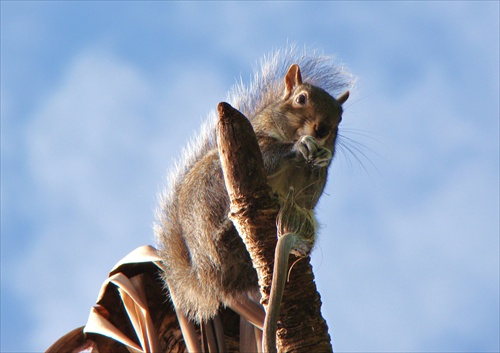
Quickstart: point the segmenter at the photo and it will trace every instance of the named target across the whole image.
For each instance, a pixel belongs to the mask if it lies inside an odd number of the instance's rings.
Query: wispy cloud
[[[158,4],[142,8],[124,3],[109,25],[109,11],[117,11],[113,3],[96,10],[94,3],[35,5],[46,12],[19,11],[9,18],[15,3],[2,4],[2,332],[14,333],[2,337],[2,350],[43,350],[59,336],[84,322],[101,284],[113,264],[136,246],[153,242],[152,224],[157,192],[164,184],[166,171],[208,112],[221,100],[241,71],[244,80],[255,62],[272,48],[281,46],[289,39],[339,55],[360,78],[343,120],[344,135],[366,145],[367,172],[338,155],[318,213],[322,228],[314,257],[315,271],[336,351],[498,351],[498,234],[499,230],[498,179],[498,3],[457,2],[451,3],[330,3]],[[21,326],[20,320],[30,323],[24,329],[4,328],[6,323]],[[4,311],[5,305],[19,307],[17,315]],[[86,21],[72,23],[79,13]],[[26,2],[18,8],[29,9]]]
[[[156,195],[167,167],[195,129],[197,120],[185,125],[185,115],[196,116],[197,112],[186,92],[191,92],[201,97],[199,82],[217,82],[202,71],[182,69],[185,74],[155,80],[148,77],[135,67],[109,52],[93,48],[82,51],[72,60],[53,92],[49,92],[43,105],[36,108],[23,137],[28,158],[27,162],[36,194],[33,209],[37,212],[36,227],[23,251],[24,260],[14,267],[12,260],[8,262],[14,270],[4,277],[22,295],[35,323],[31,349],[46,347],[58,336],[72,328],[85,323],[88,311],[96,299],[100,285],[115,262],[138,245],[153,243],[152,224]],[[64,313],[56,318],[54,313]],[[27,276],[26,280],[17,280]]]
[[[326,224],[320,235],[320,245],[316,275],[323,294],[325,315],[333,325],[332,335],[338,347],[349,347],[348,351],[365,351],[369,346],[372,351],[490,351],[496,349],[495,336],[480,335],[478,328],[498,324],[498,263],[499,259],[498,218],[498,139],[494,137],[495,122],[492,116],[482,116],[474,120],[457,104],[455,92],[441,72],[430,65],[421,68],[423,73],[396,101],[389,92],[378,92],[358,102],[351,113],[347,110],[343,124],[356,128],[367,126],[382,142],[365,139],[366,147],[380,153],[380,157],[368,150],[367,155],[377,167],[376,171],[368,164],[368,173],[353,173],[342,158],[337,158],[328,191],[322,202],[319,216]],[[376,84],[366,81],[365,87]],[[353,337],[364,337],[357,341]]]

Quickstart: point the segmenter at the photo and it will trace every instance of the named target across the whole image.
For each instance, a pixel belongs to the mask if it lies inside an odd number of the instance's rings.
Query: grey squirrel
[[[250,304],[257,312],[245,316],[261,329],[263,324],[263,312],[259,312],[254,300],[258,300],[258,287],[257,276],[243,242],[228,217],[229,201],[222,174],[215,138],[215,112],[201,133],[185,152],[182,161],[170,176],[168,188],[162,195],[155,225],[155,230],[159,251],[165,265],[164,280],[177,311],[189,320],[202,323],[214,317],[221,306],[228,306],[243,315]],[[313,210],[322,194],[327,178],[327,171],[335,151],[335,144],[343,110],[341,105],[348,99],[352,76],[329,57],[299,52],[293,46],[276,52],[262,61],[260,71],[256,71],[253,80],[250,85],[239,84],[229,93],[228,102],[248,117],[255,131],[263,157],[266,173],[272,189],[283,200],[291,187],[296,190],[295,203],[307,210]]]

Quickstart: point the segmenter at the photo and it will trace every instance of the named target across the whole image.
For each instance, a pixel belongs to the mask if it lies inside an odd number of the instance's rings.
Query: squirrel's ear
[[[350,91],[347,91],[345,92],[340,96],[336,99],[339,104],[342,105],[346,102],[348,98],[350,93],[348,92]]]
[[[296,64],[292,64],[288,70],[288,71],[285,77],[285,97],[283,98],[287,99],[288,98],[295,87],[302,84],[302,79],[300,69],[298,65]]]

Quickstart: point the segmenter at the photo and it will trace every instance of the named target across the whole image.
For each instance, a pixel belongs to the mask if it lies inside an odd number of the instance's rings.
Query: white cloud
[[[37,227],[24,252],[24,258],[7,277],[7,282],[25,298],[28,311],[32,312],[35,329],[30,341],[34,350],[44,349],[57,338],[69,330],[85,323],[88,311],[95,301],[101,284],[114,264],[122,257],[139,245],[153,243],[152,224],[156,199],[166,169],[197,126],[196,115],[200,107],[192,104],[193,99],[198,99],[202,107],[219,102],[213,96],[223,91],[217,85],[217,77],[202,70],[181,68],[182,74],[153,80],[133,66],[110,53],[96,48],[90,48],[77,55],[69,65],[60,83],[31,117],[31,122],[24,136],[29,158],[28,162],[37,195],[32,200],[35,204]],[[206,87],[201,82],[211,86],[211,94],[206,94]]]
[[[343,351],[441,351],[495,350],[498,343],[494,333],[480,333],[478,328],[493,325],[498,321],[498,246],[498,140],[494,135],[496,122],[486,115],[471,119],[466,109],[457,104],[456,96],[442,72],[431,65],[426,67],[417,81],[395,101],[389,91],[361,100],[347,112],[343,123],[355,128],[360,126],[374,133],[380,142],[365,140],[366,146],[381,154],[382,158],[371,152],[367,152],[380,174],[368,165],[368,175],[347,169],[343,158],[338,158],[333,166],[332,177],[318,215],[325,225],[320,237],[320,257],[315,259],[317,280],[324,302],[324,313],[331,326],[336,350]],[[366,82],[368,87],[376,82]],[[345,133],[355,139],[359,137]]]
[[[165,20],[163,11],[145,12],[141,20],[156,30],[123,38],[128,53],[142,49],[143,34],[165,39],[165,66],[153,73],[140,59],[133,64],[101,47],[84,49],[73,56],[56,87],[36,96],[35,104],[46,97],[30,116],[27,131],[22,128],[7,137],[16,144],[6,150],[2,136],[2,157],[14,160],[27,150],[30,176],[21,176],[19,183],[34,182],[25,189],[16,185],[16,207],[30,210],[22,218],[35,230],[28,232],[23,251],[3,250],[2,265],[15,270],[2,273],[2,281],[17,291],[36,325],[32,332],[17,341],[30,342],[33,350],[45,349],[59,335],[83,323],[107,272],[117,260],[138,245],[152,242],[151,224],[156,192],[162,185],[165,170],[206,115],[224,95],[232,82],[221,82],[221,77],[233,76],[225,66],[227,57],[249,64],[237,69],[246,73],[259,56],[288,39],[304,41],[329,53],[337,51],[360,76],[359,96],[353,96],[343,123],[377,138],[378,143],[365,138],[364,143],[378,154],[367,152],[375,167],[367,164],[368,174],[337,158],[327,194],[321,204],[320,219],[324,226],[314,258],[317,278],[336,351],[385,350],[418,351],[498,349],[498,241],[498,119],[498,49],[498,32],[490,29],[498,25],[498,3],[493,5],[494,12],[472,2],[468,3],[362,4],[271,5],[221,5],[215,9],[182,4],[173,24]],[[37,33],[23,32],[23,19],[16,28],[28,36],[31,49],[53,39],[44,20],[37,18]],[[2,81],[2,134],[4,134],[4,115],[21,110],[15,104],[23,100]],[[93,42],[77,24],[71,48],[81,48],[83,41]],[[129,15],[125,26],[117,20],[117,33],[105,28],[107,38],[119,37],[126,26],[138,26]],[[13,72],[35,72],[44,65],[27,68],[20,61]],[[172,58],[183,45],[191,59]],[[20,200],[28,200],[35,205],[27,208]],[[34,287],[43,288],[39,297],[34,294]],[[22,253],[22,265],[13,264]],[[30,273],[34,282],[23,280]],[[346,135],[359,141],[362,136]],[[53,56],[45,55],[37,64]]]
[[[149,86],[133,68],[118,60],[98,52],[89,51],[74,59],[61,83],[32,117],[32,122],[25,135],[29,158],[29,165],[36,184],[37,197],[34,201],[39,215],[36,233],[25,250],[25,260],[13,275],[18,278],[30,275],[30,281],[16,281],[14,285],[23,295],[34,314],[37,327],[33,341],[33,349],[44,349],[55,339],[54,332],[61,334],[85,322],[89,308],[95,300],[101,282],[110,268],[131,245],[147,241],[149,235],[137,231],[145,230],[143,212],[139,212],[138,220],[129,218],[131,210],[126,204],[126,197],[120,197],[119,191],[126,195],[131,192],[117,179],[125,164],[138,162],[136,154],[129,155],[141,134],[139,121],[142,104],[148,104]],[[54,313],[63,312],[64,316],[54,319]],[[124,180],[134,180],[128,176],[124,176]],[[128,188],[133,191],[134,184]]]

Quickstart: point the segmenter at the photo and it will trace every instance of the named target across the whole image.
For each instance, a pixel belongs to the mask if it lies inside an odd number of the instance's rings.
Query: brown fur
[[[165,262],[165,280],[175,305],[189,317],[197,321],[205,321],[214,315],[221,305],[229,304],[234,295],[258,292],[257,276],[249,256],[241,239],[227,216],[229,211],[229,200],[225,188],[217,148],[210,148],[185,169],[175,184],[175,189],[163,206],[156,229],[157,236],[160,241],[160,250]],[[285,89],[281,97],[250,118],[258,139],[270,185],[280,197],[284,198],[292,186],[297,192],[295,202],[302,208],[313,209],[321,196],[327,179],[327,170],[335,150],[335,142],[342,112],[342,103],[347,99],[347,95],[336,100],[323,89],[303,82],[298,65],[292,65],[284,78]]]

